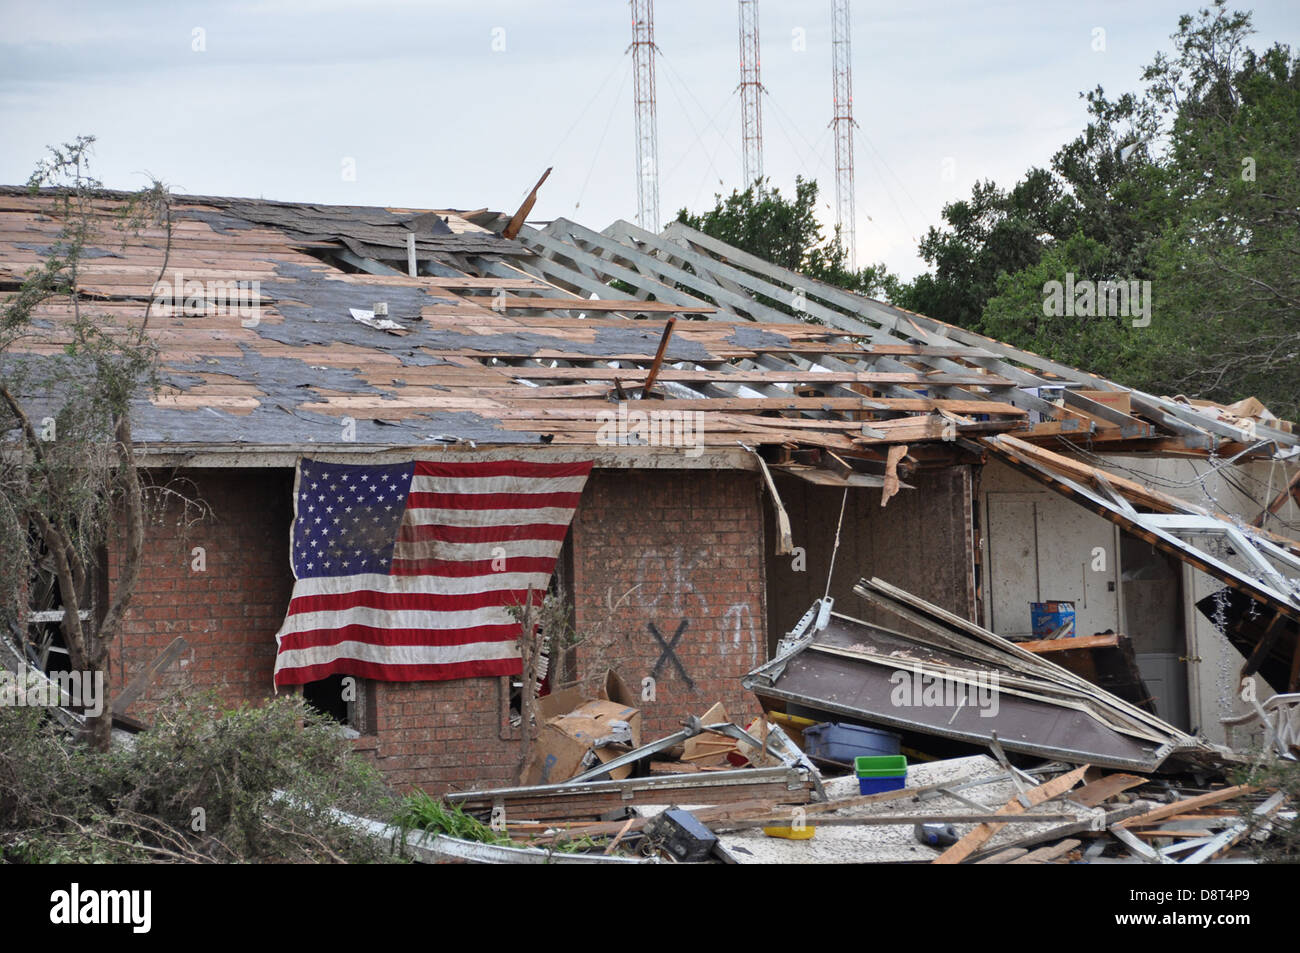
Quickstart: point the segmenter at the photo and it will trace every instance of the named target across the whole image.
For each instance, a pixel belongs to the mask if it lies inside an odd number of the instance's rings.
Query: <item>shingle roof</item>
[[[1132,449],[1240,449],[1250,441],[1242,426],[1226,423],[932,320],[783,271],[675,223],[656,237],[620,221],[601,234],[563,220],[508,241],[452,211],[329,206],[177,195],[164,284],[155,287],[168,243],[160,228],[121,243],[107,222],[121,195],[104,195],[105,237],[81,264],[81,294],[114,321],[138,325],[151,301],[147,330],[160,349],[163,390],[139,404],[133,426],[138,442],[158,448],[301,447],[339,444],[343,418],[355,420],[355,448],[409,447],[460,439],[481,444],[607,447],[609,418],[621,395],[635,397],[654,365],[667,319],[676,319],[652,393],[662,399],[629,402],[626,409],[701,414],[699,442],[709,448],[768,445],[829,450],[845,458],[872,458],[881,444],[904,443],[950,456],[965,437],[1009,429],[1035,440],[1060,434]],[[0,290],[10,290],[59,238],[52,195],[0,188]],[[33,353],[58,351],[63,303],[41,308],[39,334],[21,345]],[[219,300],[225,282],[256,290],[253,313]],[[353,317],[386,303],[388,330]],[[1254,433],[1292,447],[1294,436],[1263,424]],[[409,236],[413,234],[418,277],[407,275]]]

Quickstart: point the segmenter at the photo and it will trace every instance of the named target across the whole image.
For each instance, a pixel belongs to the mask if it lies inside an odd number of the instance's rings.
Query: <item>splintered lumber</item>
[[[547,825],[554,833],[537,837],[534,842],[544,844],[559,840],[615,835],[626,826],[629,833],[641,831],[653,818],[634,817],[630,826],[621,821],[603,822],[558,822]],[[776,802],[772,800],[754,800],[693,810],[692,814],[701,822],[712,826],[739,817],[747,818],[774,811]]]
[[[1072,795],[1072,800],[1087,807],[1095,807],[1124,791],[1147,782],[1147,778],[1135,775],[1116,773],[1086,784]]]
[[[676,317],[671,317],[666,323],[653,361],[643,384],[642,395],[643,400],[649,394],[661,369],[667,347],[676,323]]]
[[[1080,846],[1081,841],[1074,839],[1066,839],[1055,845],[1040,848],[1010,861],[1011,864],[1029,864],[1050,862],[1066,854]]]
[[[1250,831],[1250,825],[1244,821],[1236,824],[1208,841],[1182,862],[1188,864],[1198,864],[1208,860],[1228,850]],[[1256,807],[1252,813],[1254,818],[1261,818],[1270,816],[1276,812],[1286,800],[1285,792],[1278,791],[1263,803]]]
[[[1002,816],[1023,814],[1027,809],[1022,798],[1032,807],[1060,796],[1073,788],[1083,777],[1090,765],[1085,765],[1047,781],[1008,801],[996,814]],[[1000,830],[1002,825],[998,823],[981,823],[931,863],[938,864],[956,864],[962,862]]]
[[[974,861],[975,864],[990,865],[998,865],[1011,863],[1027,854],[1027,850],[1023,848],[1009,848],[1004,850],[1000,851],[978,861]]]
[[[515,239],[526,218],[536,203],[538,191],[550,175],[553,167],[548,167],[543,173],[524,201],[503,230],[502,237],[509,239]]]
[[[1020,848],[1027,848],[1042,844],[1047,844],[1078,835],[1094,836],[1102,834],[1119,821],[1142,812],[1144,807],[1138,804],[1130,804],[1083,820],[1042,831],[1011,841],[1002,848],[993,848],[979,854],[973,855],[973,860],[978,863],[987,856],[995,855],[999,849]]]
[[[812,782],[796,770],[783,767],[773,767],[668,775],[605,781],[571,782],[525,787],[470,791],[446,795],[444,800],[467,811],[486,812],[499,805],[504,807],[507,816],[544,820],[593,819],[607,811],[632,805],[684,803],[722,804],[765,798],[770,803],[804,803],[812,798]]]
[[[1181,799],[1164,806],[1121,822],[1118,826],[1126,828],[1146,826],[1165,820],[1175,815],[1186,814],[1198,808],[1213,805],[1235,797],[1253,792],[1256,788],[1244,784],[1225,788],[1194,797]]]

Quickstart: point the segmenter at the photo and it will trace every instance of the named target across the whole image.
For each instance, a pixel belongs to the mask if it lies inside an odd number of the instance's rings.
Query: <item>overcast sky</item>
[[[0,2],[0,183],[23,183],[48,144],[96,135],[96,172],[111,188],[139,188],[151,173],[183,192],[331,203],[514,210],[545,166],[555,166],[532,216],[573,218],[593,228],[637,216],[629,16],[627,0],[181,0]],[[1042,164],[1085,123],[1080,91],[1102,85],[1111,95],[1136,87],[1141,69],[1161,49],[1195,0],[1006,0],[995,2],[853,0],[853,43],[858,262],[881,261],[908,278],[923,268],[915,244],[948,200],[966,195],[977,178],[1009,185],[1032,164]],[[735,188],[741,180],[737,6],[734,0],[658,0],[655,5],[662,218],[712,205],[713,194]],[[797,173],[821,183],[824,220],[833,222],[834,172],[831,132],[830,0],[761,0],[764,167],[773,185],[790,192]],[[1254,4],[1255,45],[1300,44],[1300,2],[1260,0]]]

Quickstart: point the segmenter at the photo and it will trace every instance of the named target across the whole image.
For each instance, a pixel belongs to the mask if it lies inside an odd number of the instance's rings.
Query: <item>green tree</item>
[[[1114,254],[1110,248],[1078,232],[1062,243],[1050,245],[1037,263],[1012,274],[1003,273],[997,280],[995,294],[986,305],[980,325],[983,333],[1022,349],[1049,356],[1058,361],[1121,381],[1137,379],[1151,372],[1150,364],[1160,349],[1154,346],[1151,328],[1134,329],[1131,316],[1068,313],[1056,316],[1047,313],[1045,290],[1051,282],[1063,282],[1068,274],[1078,281],[1104,282],[1120,279],[1113,270]]]
[[[945,227],[930,230],[919,249],[933,269],[902,288],[897,303],[1151,391],[1230,401],[1253,393],[1282,417],[1300,415],[1300,267],[1300,64],[1287,46],[1276,44],[1261,54],[1248,47],[1251,15],[1214,6],[1180,18],[1169,54],[1159,53],[1142,74],[1143,88],[1112,99],[1099,87],[1084,94],[1090,118],[1085,129],[1056,153],[1049,170],[1033,169],[1008,193],[985,181],[976,185],[970,199],[944,207]],[[1152,322],[1136,328],[1120,320],[1043,315],[1043,283],[1062,280],[1068,271],[1080,279],[1152,281]]]
[[[1036,263],[1046,243],[1067,233],[1072,213],[1060,184],[1045,170],[1033,169],[1008,193],[987,180],[976,184],[969,199],[947,204],[942,212],[946,225],[943,229],[931,228],[918,246],[922,256],[934,269],[900,289],[897,303],[909,309],[968,328],[976,328],[986,302],[994,293],[998,277]]]
[[[874,264],[858,269],[851,269],[838,230],[827,240],[816,214],[818,182],[796,176],[794,197],[783,196],[778,188],[735,190],[729,196],[715,195],[715,207],[697,215],[683,208],[678,212],[677,221],[772,263],[815,279],[862,294],[890,299],[900,286],[883,264]]]
[[[6,628],[25,634],[29,587],[40,566],[50,566],[64,611],[61,628],[72,670],[107,677],[109,647],[119,630],[139,574],[143,544],[144,494],[133,453],[129,404],[154,381],[155,353],[146,333],[148,302],[139,323],[126,327],[91,309],[77,286],[83,260],[99,238],[101,185],[86,172],[93,137],[83,137],[52,152],[28,181],[34,193],[44,187],[52,190],[53,214],[62,229],[40,265],[28,270],[19,289],[0,301],[0,432],[11,444],[0,458],[0,582],[5,590],[0,606]],[[169,223],[167,190],[157,182],[123,205],[118,227],[128,234],[148,223]],[[94,577],[100,551],[116,528],[124,541],[112,596],[99,621],[93,617]],[[93,746],[108,748],[112,713],[108,708],[87,722]],[[46,340],[61,341],[62,351],[51,352]]]
[[[1146,73],[1152,101],[1171,119],[1168,159],[1161,168],[1166,189],[1179,198],[1178,215],[1167,218],[1152,255],[1158,317],[1178,327],[1182,346],[1167,349],[1152,383],[1160,388],[1223,401],[1254,394],[1280,416],[1300,417],[1300,58],[1279,43],[1259,54],[1245,45],[1251,30],[1247,13],[1228,14],[1219,1],[1214,10],[1181,19],[1174,58],[1159,57]]]

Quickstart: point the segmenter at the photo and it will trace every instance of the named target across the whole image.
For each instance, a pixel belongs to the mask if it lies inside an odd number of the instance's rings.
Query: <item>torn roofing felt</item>
[[[969,438],[1011,431],[1037,441],[1068,434],[1112,450],[1208,452],[1245,440],[1244,405],[1227,414],[1151,397],[973,334],[798,275],[675,223],[656,236],[620,221],[599,233],[562,219],[509,240],[481,226],[503,220],[487,212],[374,208],[174,195],[171,239],[158,227],[130,236],[114,230],[113,204],[125,194],[98,196],[102,238],[76,271],[81,303],[117,324],[146,327],[158,350],[163,388],[150,402],[137,431],[146,453],[229,445],[283,449],[334,442],[345,419],[355,422],[358,443],[410,447],[435,434],[488,443],[552,443],[557,447],[645,447],[648,432],[608,437],[606,424],[626,398],[655,397],[636,409],[660,414],[692,449],[741,454],[739,446],[762,448],[780,465],[796,452],[813,479],[878,481],[892,447],[906,446],[906,466],[971,463]],[[54,195],[0,186],[0,289],[14,290],[60,238]],[[66,344],[67,303],[50,300],[32,315],[33,334],[14,345],[32,355],[57,354]],[[1288,423],[1261,417],[1255,430],[1280,450],[1297,446]],[[364,324],[352,312],[378,312],[382,321]]]
[[[923,634],[904,634],[833,612],[826,628],[783,641],[776,658],[748,674],[743,682],[768,709],[783,710],[792,705],[818,716],[854,720],[916,735],[987,746],[996,739],[1008,751],[1069,762],[1148,772],[1158,770],[1172,758],[1180,764],[1217,762],[1224,753],[1077,675],[978,626],[874,578],[854,588],[859,595],[905,620]],[[924,750],[924,737],[911,742]]]

